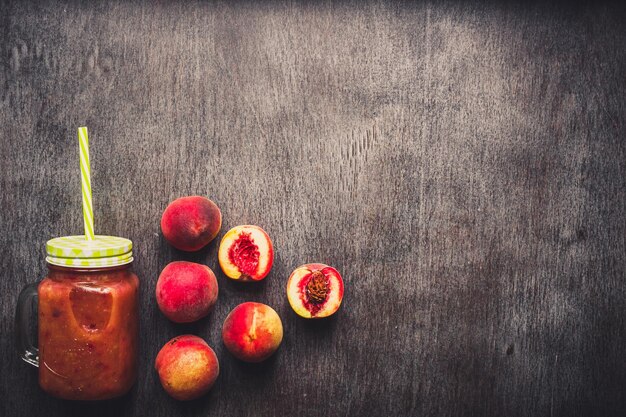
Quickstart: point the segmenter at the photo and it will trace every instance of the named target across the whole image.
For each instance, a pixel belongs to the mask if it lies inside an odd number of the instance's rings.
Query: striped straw
[[[82,189],[82,203],[84,223],[85,237],[86,240],[94,240],[94,227],[93,218],[92,195],[90,173],[89,147],[87,127],[79,127],[78,131],[80,155],[81,183]]]

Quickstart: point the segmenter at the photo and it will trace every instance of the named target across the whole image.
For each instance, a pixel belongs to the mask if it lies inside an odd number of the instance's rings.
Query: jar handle
[[[19,296],[15,316],[15,328],[16,344],[20,357],[26,362],[36,367],[39,367],[39,351],[32,341],[30,324],[32,319],[33,306],[36,302],[38,298],[38,285],[35,283],[24,287]]]

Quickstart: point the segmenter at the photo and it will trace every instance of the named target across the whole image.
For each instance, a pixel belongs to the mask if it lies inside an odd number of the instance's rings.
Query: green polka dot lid
[[[84,235],[68,236],[60,237],[49,240],[46,244],[47,257],[46,262],[53,265],[68,267],[85,267],[89,268],[108,267],[118,266],[127,264],[133,262],[132,249],[132,241],[121,237],[97,235],[95,235],[93,240],[86,240]]]

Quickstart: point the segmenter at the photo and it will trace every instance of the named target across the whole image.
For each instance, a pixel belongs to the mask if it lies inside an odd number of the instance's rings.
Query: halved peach
[[[225,275],[232,279],[246,281],[258,281],[264,279],[270,271],[273,263],[274,256],[272,243],[268,235],[262,228],[252,225],[240,225],[229,230],[223,237],[219,247],[218,256],[219,263]]]
[[[342,277],[336,269],[327,265],[315,263],[303,265],[294,270],[290,276],[287,285],[287,294],[290,305],[297,314],[305,318],[322,318],[327,317],[335,313],[339,308],[343,298],[344,288]]]

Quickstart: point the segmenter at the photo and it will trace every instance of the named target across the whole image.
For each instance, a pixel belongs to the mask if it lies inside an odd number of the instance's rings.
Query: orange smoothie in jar
[[[139,279],[129,268],[133,261],[131,241],[122,237],[95,235],[89,240],[82,236],[68,236],[51,239],[46,243],[48,276],[37,285],[32,284],[25,287],[18,298],[15,333],[18,351],[24,361],[39,368],[39,383],[42,389],[55,397],[71,400],[103,400],[121,396],[130,390],[137,377],[138,333],[138,297]],[[33,344],[28,332],[31,308],[37,299],[38,346]]]
[[[39,300],[39,382],[43,390],[59,398],[79,400],[98,400],[116,397],[124,394],[132,387],[137,375],[138,317],[138,279],[129,269],[129,265],[107,268],[76,269],[49,265],[49,275],[38,286]]]

